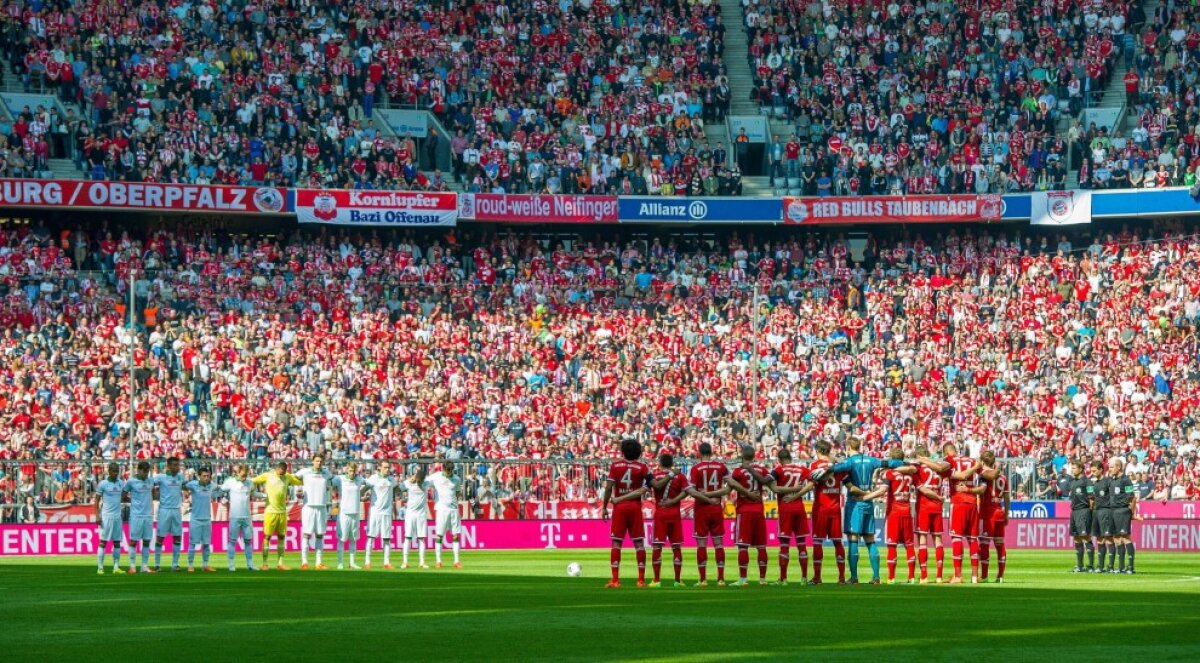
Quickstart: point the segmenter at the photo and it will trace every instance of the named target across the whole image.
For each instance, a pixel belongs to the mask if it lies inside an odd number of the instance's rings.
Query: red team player
[[[778,488],[795,490],[795,493],[782,495],[778,503],[779,532],[780,550],[779,555],[780,585],[786,586],[788,582],[788,570],[790,559],[790,550],[793,544],[797,552],[801,573],[802,583],[807,585],[808,575],[808,555],[806,541],[810,534],[810,524],[802,495],[812,490],[811,473],[810,468],[792,463],[792,455],[786,447],[778,452],[779,465],[772,471],[771,476]]]
[[[833,460],[830,456],[831,447],[828,442],[818,442],[815,447],[819,458],[810,465],[812,479],[816,485],[813,506],[812,520],[813,544],[813,584],[822,584],[823,542],[832,541],[835,549],[840,584],[845,584],[845,552],[842,540],[842,489],[847,473],[832,473]]]
[[[764,466],[754,463],[755,451],[752,446],[746,445],[742,447],[741,457],[742,462],[740,467],[734,470],[726,480],[728,485],[735,493],[737,518],[735,528],[735,533],[738,550],[739,579],[736,584],[739,588],[748,585],[749,548],[754,547],[757,552],[757,559],[760,585],[767,585],[766,575],[768,566],[767,546],[767,530],[763,499],[764,486],[762,479],[767,478],[769,473]]]
[[[981,467],[978,463],[967,456],[958,456],[956,444],[947,443],[943,446],[944,462],[930,462],[929,466],[944,476],[948,475],[951,506],[951,517],[950,530],[954,576],[950,581],[951,585],[963,583],[962,573],[964,540],[968,543],[971,558],[972,582],[978,582],[979,551],[978,546],[979,520],[978,497],[984,489],[977,475]]]
[[[996,583],[1002,583],[1006,565],[1005,532],[1010,504],[1010,495],[1008,478],[996,468],[995,454],[988,450],[981,455],[982,468],[979,474],[985,485],[985,490],[980,496],[980,539],[979,550],[981,582],[988,582],[989,564],[990,559],[989,544],[995,545],[997,556],[997,568]]]
[[[653,547],[652,556],[653,580],[651,587],[661,587],[661,572],[663,547],[668,541],[671,547],[674,576],[674,587],[681,587],[683,529],[680,505],[683,499],[687,496],[688,480],[674,468],[673,455],[663,453],[659,458],[659,469],[655,471],[651,484],[656,505],[654,516]]]
[[[718,577],[717,586],[725,586],[725,551],[723,546],[724,524],[724,512],[719,498],[728,492],[725,481],[730,472],[724,463],[713,459],[711,444],[701,443],[698,449],[701,460],[690,469],[688,493],[697,499],[694,510],[694,534],[697,546],[696,554],[699,577],[698,587],[707,587],[707,564],[708,554],[707,545],[710,538],[715,549],[715,559]]]
[[[865,496],[864,501],[886,496],[886,519],[884,535],[887,551],[888,584],[894,584],[897,562],[897,548],[900,544],[905,546],[908,571],[908,582],[912,584],[915,580],[916,561],[912,508],[912,499],[916,492],[914,488],[914,478],[917,468],[910,466],[900,468],[883,470],[879,475],[879,488]],[[891,459],[900,461],[903,457],[903,450],[896,448],[890,452]]]
[[[644,525],[641,507],[641,499],[647,489],[652,472],[650,466],[639,460],[642,454],[642,445],[634,439],[625,439],[620,446],[623,459],[614,462],[607,477],[602,500],[601,516],[608,519],[610,500],[614,505],[611,527],[612,546],[610,555],[612,579],[606,586],[610,588],[620,587],[619,572],[622,545],[627,534],[632,541],[636,552],[638,568],[638,587],[645,587],[645,572]]]
[[[916,453],[918,466],[915,485],[917,502],[915,529],[918,541],[921,546],[917,553],[920,566],[921,585],[928,582],[929,547],[934,546],[936,558],[936,582],[941,583],[943,579],[944,555],[943,538],[944,526],[943,522],[944,484],[943,474],[939,465],[930,461],[928,449],[924,446],[917,446]]]

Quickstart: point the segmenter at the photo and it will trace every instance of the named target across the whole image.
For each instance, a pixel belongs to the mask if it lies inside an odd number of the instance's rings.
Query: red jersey
[[[839,472],[830,472],[833,462],[825,460],[817,460],[808,467],[812,475],[824,474],[815,491],[813,510],[828,509],[840,511],[842,504],[842,485],[849,473]]]
[[[944,476],[923,465],[918,467],[916,485],[944,497],[943,487],[944,483]],[[918,512],[942,514],[942,500],[934,500],[918,491],[917,498]]]
[[[985,481],[986,489],[980,497],[980,512],[985,517],[989,517],[999,511],[1003,511],[1005,496],[1009,491],[1008,478],[1003,474],[999,474],[995,480],[989,482]]]
[[[797,488],[801,486],[811,478],[811,470],[807,467],[791,463],[779,465],[771,472],[771,476],[775,479],[777,486],[785,488]],[[800,499],[786,502],[781,499],[779,503],[779,510],[804,509],[804,502]]]
[[[708,492],[720,490],[724,485],[724,480],[729,474],[728,467],[723,463],[713,460],[699,462],[691,468],[689,474],[689,480],[691,485],[701,492]],[[697,508],[709,508],[720,505],[697,504]]]
[[[886,484],[887,491],[886,496],[886,504],[887,512],[890,516],[894,512],[907,515],[911,513],[911,500],[916,492],[913,486],[913,477],[909,475],[900,473],[894,470],[886,470],[883,475],[883,480]]]
[[[606,479],[614,484],[611,493],[612,498],[623,497],[646,486],[649,478],[653,474],[650,468],[645,462],[620,460],[613,463]],[[629,500],[615,505],[619,507],[627,505],[638,505],[640,500]]]
[[[744,487],[754,497],[748,497],[740,492],[736,493],[736,506],[738,511],[748,510],[752,511],[756,510],[761,514],[763,507],[763,487],[754,477],[748,469],[739,467],[733,471],[732,478]],[[768,471],[764,466],[752,463],[751,467],[759,476],[768,476]]]
[[[662,506],[662,502],[674,499],[682,493],[688,485],[688,479],[681,474],[675,476],[661,489],[653,489],[656,506],[655,516],[680,516],[680,502],[669,506]],[[659,469],[654,472],[653,477],[656,481],[668,475],[668,471]]]
[[[951,475],[949,479],[949,488],[950,500],[952,504],[963,504],[978,505],[978,497],[970,492],[958,492],[957,486],[961,484],[968,488],[975,488],[981,484],[977,474],[965,481],[958,481],[953,478],[953,473],[970,471],[974,466],[976,462],[967,456],[958,455],[947,459],[951,466],[949,471]]]

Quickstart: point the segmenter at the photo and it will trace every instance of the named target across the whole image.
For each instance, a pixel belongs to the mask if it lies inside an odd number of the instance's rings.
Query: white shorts
[[[178,509],[164,509],[160,508],[157,515],[157,525],[156,534],[158,538],[163,538],[167,536],[178,537],[182,536],[182,524],[181,511]]]
[[[130,520],[129,535],[130,541],[148,541],[154,538],[154,531],[152,518],[148,516],[131,516]]]
[[[227,540],[232,544],[239,540],[246,541],[253,541],[254,533],[253,522],[247,518],[239,518],[228,521]]]
[[[192,521],[189,525],[189,546],[203,545],[212,546],[212,521]]]
[[[307,506],[302,507],[302,536],[319,535],[324,535],[328,521],[328,507]]]
[[[338,515],[337,539],[344,542],[353,541],[358,541],[361,528],[359,514],[343,514]]]
[[[414,516],[405,516],[405,538],[412,540],[423,539],[427,537],[428,521],[428,517],[424,514]]]
[[[373,512],[369,515],[368,524],[368,538],[385,538],[389,540],[393,539],[394,521],[392,513],[377,513]]]
[[[119,513],[108,517],[102,516],[102,521],[100,527],[100,540],[103,542],[123,542],[123,536],[122,521]]]
[[[440,538],[449,533],[456,537],[461,534],[461,519],[459,510],[456,508],[439,508],[436,517],[436,535]]]

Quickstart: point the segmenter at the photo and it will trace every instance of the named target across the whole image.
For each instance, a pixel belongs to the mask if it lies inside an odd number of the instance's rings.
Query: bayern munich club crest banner
[[[194,212],[217,213],[277,214],[285,213],[286,194],[284,189],[274,187],[202,185],[169,183],[26,179],[0,179],[0,207],[37,208],[110,209],[153,212]]]
[[[1044,225],[1059,226],[1089,224],[1092,218],[1092,199],[1090,191],[1079,190],[1069,191],[1049,191],[1032,193],[1031,202],[1031,225]]]
[[[613,196],[464,193],[458,195],[460,219],[486,222],[587,224],[592,223],[617,223],[619,215],[618,197]]]
[[[433,193],[377,190],[342,190],[296,189],[294,193],[295,199],[295,210],[299,223],[314,223],[365,226],[455,226],[459,213],[457,194],[438,192]]]
[[[834,224],[970,223],[1000,220],[1004,212],[1003,198],[999,195],[915,195],[911,196],[878,196],[862,197],[784,198],[784,223],[805,225]]]

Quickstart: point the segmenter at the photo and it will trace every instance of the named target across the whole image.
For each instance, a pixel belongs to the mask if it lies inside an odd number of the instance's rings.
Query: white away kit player
[[[235,571],[235,557],[238,541],[242,544],[248,570],[257,570],[253,563],[254,541],[254,531],[251,513],[251,498],[255,492],[253,484],[248,477],[249,469],[245,464],[239,464],[235,469],[235,476],[227,478],[221,487],[221,492],[228,497],[228,519],[227,542],[228,570],[231,572]]]
[[[333,484],[338,492],[337,547],[338,570],[344,569],[344,549],[349,547],[349,565],[351,569],[360,569],[355,560],[356,551],[361,525],[362,488],[365,480],[357,476],[357,465],[352,462],[346,465],[342,475],[335,477]]]
[[[212,550],[212,500],[219,497],[221,491],[211,483],[212,474],[211,468],[203,467],[197,472],[197,478],[187,482],[184,487],[191,494],[188,552],[188,573],[195,573],[194,561],[197,546],[202,550],[202,569],[205,573],[214,571],[209,562]]]
[[[435,523],[435,566],[442,569],[442,552],[447,536],[451,542],[455,568],[462,568],[460,560],[460,546],[461,524],[459,505],[459,497],[461,489],[461,479],[454,474],[454,463],[447,462],[442,464],[442,471],[433,475],[429,482],[433,486],[436,495],[435,510],[436,514]]]
[[[316,570],[326,569],[322,562],[324,538],[329,518],[329,493],[333,475],[323,467],[324,455],[318,454],[312,458],[312,466],[299,471],[296,476],[302,480],[304,504],[302,510],[301,570],[308,569],[308,553],[311,545],[316,552]]]
[[[383,551],[383,569],[391,569],[390,554],[393,545],[394,527],[395,491],[398,482],[391,476],[391,464],[385,460],[379,463],[376,473],[365,480],[365,484],[370,488],[370,504],[368,518],[368,527],[365,554],[365,568],[370,569],[373,542],[379,542]]]
[[[124,574],[120,566],[123,537],[121,514],[125,483],[119,479],[119,466],[115,463],[110,463],[107,468],[107,477],[97,485],[94,503],[97,518],[100,525],[100,539],[97,551],[97,574],[104,575],[104,563],[107,547],[112,546],[114,558],[113,574]],[[133,553],[131,548],[131,558]]]
[[[418,550],[418,558],[419,568],[425,569],[429,568],[425,562],[425,556],[428,520],[430,516],[428,504],[427,490],[431,487],[431,483],[425,479],[426,470],[424,465],[420,465],[414,475],[404,483],[406,494],[405,517],[405,528],[402,552],[403,556],[401,569],[408,568],[408,555],[410,548],[415,544]]]

